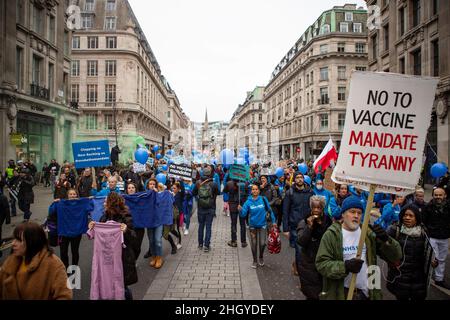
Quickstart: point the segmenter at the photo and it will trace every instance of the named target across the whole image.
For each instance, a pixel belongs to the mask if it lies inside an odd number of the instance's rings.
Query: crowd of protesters
[[[116,299],[133,299],[129,286],[139,281],[136,269],[136,261],[140,254],[146,231],[150,249],[143,256],[149,260],[149,266],[158,269],[164,265],[162,250],[163,238],[171,245],[171,255],[181,249],[182,237],[188,234],[194,206],[197,208],[198,228],[198,249],[206,253],[213,250],[212,236],[214,219],[220,209],[230,218],[230,247],[247,247],[249,239],[253,260],[252,268],[263,267],[268,234],[274,229],[282,230],[294,252],[292,272],[299,277],[303,294],[309,299],[346,299],[352,274],[357,273],[354,299],[363,300],[381,299],[381,290],[369,288],[367,284],[367,270],[376,265],[378,256],[388,264],[387,288],[400,300],[425,300],[427,293],[429,272],[433,272],[436,285],[449,289],[444,277],[450,232],[449,187],[448,174],[440,180],[433,190],[431,202],[425,203],[423,188],[418,187],[414,193],[406,197],[375,193],[374,206],[380,213],[367,234],[361,258],[357,258],[357,249],[361,232],[361,225],[369,194],[351,185],[337,185],[331,189],[326,189],[324,172],[315,173],[311,162],[306,173],[300,172],[297,161],[286,161],[281,165],[285,173],[277,175],[263,165],[250,165],[250,178],[246,181],[230,179],[229,166],[206,164],[192,164],[192,179],[176,179],[167,177],[167,162],[155,160],[153,167],[147,164],[145,172],[134,172],[134,166],[78,169],[66,161],[62,166],[54,160],[45,164],[39,177],[35,166],[29,161],[17,163],[10,161],[2,179],[0,201],[0,226],[17,214],[16,203],[24,215],[24,221],[14,231],[13,253],[5,262],[0,271],[0,299],[70,299],[73,293],[65,287],[66,273],[64,269],[79,262],[79,249],[83,233],[94,239],[94,252],[106,232],[121,232],[123,240],[118,239],[115,259],[121,261],[123,282],[116,289],[110,278],[102,276],[103,265],[99,259],[93,272],[97,287],[91,290],[91,299],[103,298],[106,291]],[[33,187],[39,182],[52,189],[54,201],[50,206],[45,228],[29,221],[34,200]],[[62,210],[70,211],[81,218],[73,222],[81,225],[76,228],[64,225],[60,219]],[[155,204],[145,225],[138,221],[141,204],[151,202]],[[217,208],[217,199],[223,195],[224,208]],[[101,213],[95,220],[92,215],[98,205]],[[17,281],[18,287],[11,288],[8,284],[11,279]],[[59,259],[53,252],[52,246],[60,249]],[[435,259],[430,259],[429,252],[434,252]],[[41,291],[32,290],[34,283]],[[32,267],[38,271],[26,273]],[[72,254],[69,264],[69,246]],[[9,192],[4,195],[6,185]]]

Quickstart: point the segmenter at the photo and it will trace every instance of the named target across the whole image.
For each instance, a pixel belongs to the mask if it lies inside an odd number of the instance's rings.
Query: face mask
[[[318,185],[315,187],[319,190],[322,190],[323,188],[323,186],[322,185]]]

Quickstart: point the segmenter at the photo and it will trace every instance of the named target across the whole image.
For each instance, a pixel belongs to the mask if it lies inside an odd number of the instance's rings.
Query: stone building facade
[[[338,149],[343,131],[349,87],[349,81],[353,70],[367,70],[367,11],[352,4],[348,4],[344,6],[336,6],[329,10],[322,13],[319,17],[302,35],[277,66],[272,74],[272,78],[265,88],[264,101],[267,110],[266,125],[268,132],[269,147],[267,151],[268,155],[275,156],[282,158],[313,159],[320,153],[331,136]]]
[[[155,144],[167,146],[170,138],[170,127],[168,117],[171,95],[175,95],[164,76],[152,50],[127,0],[81,0],[75,2],[81,9],[81,29],[74,32],[72,41],[71,92],[71,102],[79,108],[81,115],[76,138],[81,141],[108,139],[111,147],[117,143],[122,151],[119,162],[126,162],[133,158],[135,136],[143,136],[148,147]]]
[[[64,16],[69,1],[43,0],[0,0],[0,157],[0,170],[4,170],[8,160],[32,160],[40,171],[45,162],[49,163],[54,157],[58,162],[73,161],[71,146],[75,134],[74,130],[78,119],[79,112],[71,106],[68,99],[70,82],[69,76],[70,68],[70,48],[71,32],[67,27]]]
[[[369,56],[369,70],[424,76],[440,77],[440,81],[438,85],[428,137],[428,142],[425,149],[426,161],[424,172],[426,182],[431,183],[433,182],[429,174],[430,168],[438,160],[449,164],[450,150],[450,134],[448,110],[450,106],[450,23],[449,19],[450,11],[450,1],[442,0],[404,0],[400,1],[376,0],[366,1],[369,8],[373,6],[378,6],[381,17],[381,24],[369,32],[368,36]]]

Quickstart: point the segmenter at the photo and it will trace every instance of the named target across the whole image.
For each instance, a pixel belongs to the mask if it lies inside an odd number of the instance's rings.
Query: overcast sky
[[[366,7],[364,0],[317,0],[312,2],[308,0],[147,0],[129,0],[135,14],[160,65],[163,74],[175,91],[186,114],[194,121],[203,121],[206,106],[209,120],[229,120],[239,104],[245,101],[246,93],[258,85],[265,86],[270,79],[271,74],[278,63],[308,27],[313,24],[322,12],[335,6],[351,3]]]

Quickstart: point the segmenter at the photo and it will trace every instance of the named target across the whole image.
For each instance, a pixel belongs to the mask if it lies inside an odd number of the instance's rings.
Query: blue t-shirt
[[[72,237],[76,237],[83,234],[87,232],[88,228],[88,216],[93,209],[93,203],[91,199],[85,198],[80,199],[72,200],[62,200],[57,202],[56,206],[58,223],[57,222],[58,230],[58,236]]]

